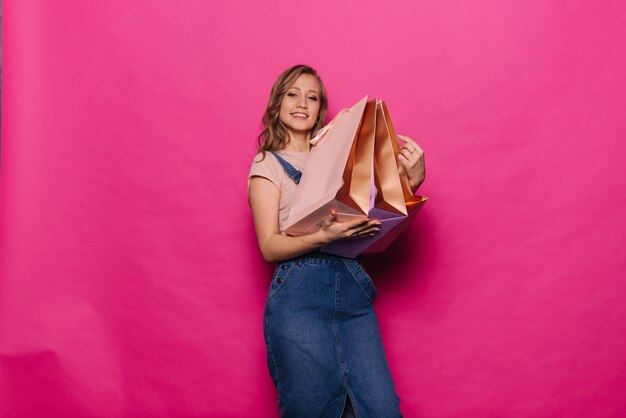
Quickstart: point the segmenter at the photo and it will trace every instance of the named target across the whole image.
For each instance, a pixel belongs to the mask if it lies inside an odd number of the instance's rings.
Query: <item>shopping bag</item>
[[[376,104],[375,134],[374,173],[375,199],[370,204],[368,215],[370,219],[376,219],[381,222],[379,231],[372,236],[352,239],[344,239],[335,241],[325,246],[321,250],[327,253],[354,258],[360,254],[384,251],[403,231],[426,201],[425,197],[412,195],[408,175],[401,164],[397,163],[396,155],[401,151],[388,111],[384,102],[377,99]]]
[[[381,101],[378,105],[377,131],[375,155],[375,183],[378,191],[373,209],[369,213],[369,218],[380,219],[385,228],[381,228],[382,234],[373,236],[378,238],[362,253],[382,252],[403,232],[428,199],[423,196],[414,196],[411,191],[411,187],[409,177],[403,165],[398,163],[396,157],[400,152],[400,145],[387,108],[385,102]]]
[[[375,102],[367,102],[367,95],[354,106],[341,112],[311,141],[315,144],[312,148],[294,197],[291,210],[285,225],[285,231],[288,235],[297,236],[316,232],[321,226],[321,221],[335,208],[337,220],[343,222],[362,217],[366,217],[374,197],[373,160],[375,132],[374,132],[376,109]]]

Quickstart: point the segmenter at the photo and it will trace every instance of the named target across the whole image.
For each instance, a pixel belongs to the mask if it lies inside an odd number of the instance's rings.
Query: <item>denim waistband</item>
[[[352,258],[335,255],[322,252],[319,248],[306,253],[292,259],[290,261],[301,262],[306,261],[315,263],[330,264],[346,262],[355,262],[360,263],[360,255],[356,259]]]

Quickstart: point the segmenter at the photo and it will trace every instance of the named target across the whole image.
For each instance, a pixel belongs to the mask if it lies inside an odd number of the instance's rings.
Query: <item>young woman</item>
[[[357,260],[321,253],[319,247],[338,239],[355,239],[375,233],[380,222],[366,218],[340,223],[333,212],[329,214],[317,232],[299,237],[288,236],[283,232],[301,171],[305,166],[310,148],[309,141],[323,125],[327,109],[327,99],[323,83],[312,67],[298,65],[285,70],[274,83],[263,120],[264,129],[259,138],[259,152],[253,160],[248,180],[248,193],[259,247],[265,261],[278,263],[271,281],[264,312],[264,331],[269,372],[277,390],[281,418],[308,418],[336,417],[381,418],[401,417],[398,398],[386,359],[373,304],[377,294],[374,284]],[[401,137],[406,141],[397,160],[407,168],[414,193],[424,179],[423,151],[411,138]]]

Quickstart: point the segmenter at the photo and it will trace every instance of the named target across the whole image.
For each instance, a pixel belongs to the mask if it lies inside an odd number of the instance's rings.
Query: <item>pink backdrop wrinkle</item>
[[[331,97],[329,117],[368,94],[386,101],[397,131],[416,139],[426,152],[427,178],[419,192],[431,198],[408,230],[387,252],[364,259],[379,291],[376,307],[386,350],[405,417],[621,417],[626,415],[626,263],[625,66],[626,6],[619,1],[506,1],[286,2],[129,1],[4,0],[3,51],[0,258],[0,417],[78,416],[83,417],[178,416],[235,417],[278,417],[276,394],[267,370],[262,329],[263,307],[272,271],[259,254],[246,195],[246,180],[271,85],[282,69],[301,62],[317,68]]]

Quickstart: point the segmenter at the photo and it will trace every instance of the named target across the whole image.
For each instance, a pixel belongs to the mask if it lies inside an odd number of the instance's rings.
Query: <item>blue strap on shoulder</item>
[[[275,156],[283,168],[286,174],[297,184],[299,184],[302,174],[302,172],[298,170],[292,165],[276,153],[272,151],[267,151]]]

